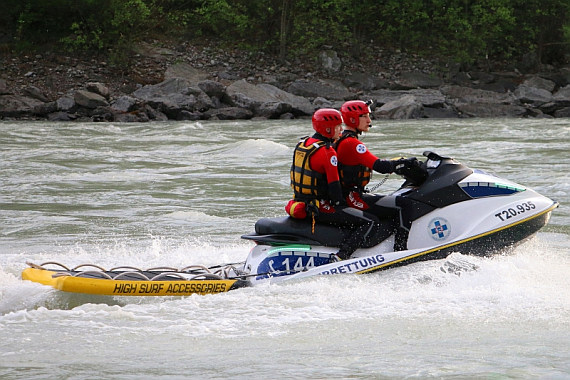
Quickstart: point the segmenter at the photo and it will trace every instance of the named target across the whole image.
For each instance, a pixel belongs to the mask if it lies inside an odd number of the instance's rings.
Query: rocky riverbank
[[[72,57],[46,53],[32,56],[6,55],[0,58],[0,120],[27,120],[136,122],[170,120],[219,120],[264,118],[268,119],[308,117],[318,107],[339,107],[344,101],[352,99],[375,100],[374,117],[389,119],[485,117],[570,117],[570,66],[561,68],[544,67],[541,72],[523,73],[513,68],[507,71],[461,71],[456,67],[397,52],[378,51],[364,63],[338,56],[332,48],[323,49],[315,57],[283,63],[268,55],[218,48],[213,45],[197,46],[184,43],[174,47],[162,47],[157,43],[140,45],[127,70],[119,70],[101,59]]]

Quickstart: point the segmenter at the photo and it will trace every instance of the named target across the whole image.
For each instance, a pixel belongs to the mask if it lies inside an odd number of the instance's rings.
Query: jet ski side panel
[[[508,196],[486,197],[450,205],[423,216],[413,222],[408,241],[408,249],[422,248],[464,240],[501,230],[533,218],[553,208],[553,201],[530,190]]]
[[[554,202],[550,207],[543,211],[515,223],[481,235],[472,236],[467,239],[452,242],[448,244],[440,245],[425,249],[413,249],[405,251],[378,253],[373,249],[359,250],[358,256],[344,261],[330,263],[319,267],[307,268],[287,276],[280,277],[275,280],[287,280],[309,277],[317,275],[346,274],[359,274],[370,273],[398,266],[406,265],[421,261],[443,259],[453,252],[481,256],[489,256],[505,249],[511,248],[531,237],[547,223],[553,210],[559,205]],[[313,247],[315,251],[320,251],[319,247]]]

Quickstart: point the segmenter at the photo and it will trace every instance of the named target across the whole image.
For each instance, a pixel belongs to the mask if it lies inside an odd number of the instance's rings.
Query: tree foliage
[[[561,63],[568,59],[570,51],[570,2],[563,0],[363,0],[356,2],[348,0],[81,0],[3,0],[4,9],[0,16],[0,43],[10,43],[14,48],[27,49],[48,45],[52,48],[60,47],[72,50],[110,52],[125,49],[149,35],[167,35],[183,38],[213,38],[258,50],[280,53],[282,58],[298,54],[316,52],[325,45],[333,46],[344,53],[359,57],[379,47],[446,56],[459,62],[474,63],[489,60],[513,61],[533,52],[541,63]]]

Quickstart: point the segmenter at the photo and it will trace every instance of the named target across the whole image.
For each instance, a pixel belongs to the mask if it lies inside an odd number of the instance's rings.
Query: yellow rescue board
[[[22,273],[22,279],[50,286],[61,291],[77,293],[118,296],[186,296],[194,294],[211,294],[220,293],[246,286],[246,281],[235,279],[174,280],[160,281],[128,280],[118,280],[98,278],[75,277],[70,275],[63,275],[59,272],[44,269],[32,268],[26,268]]]

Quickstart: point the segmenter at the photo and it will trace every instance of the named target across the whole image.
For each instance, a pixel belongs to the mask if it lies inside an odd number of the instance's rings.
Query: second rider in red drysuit
[[[365,144],[359,140],[359,135],[370,130],[371,126],[370,111],[368,104],[364,101],[356,100],[344,103],[341,108],[345,129],[335,145],[339,162],[339,174],[344,196],[348,205],[357,209],[371,213],[381,219],[392,219],[396,233],[395,250],[406,249],[406,241],[409,230],[403,225],[395,198],[374,194],[367,193],[365,187],[369,183],[372,171],[386,174],[395,172],[399,174],[400,170],[414,165],[415,158],[392,160],[384,160],[377,157],[368,150]]]

